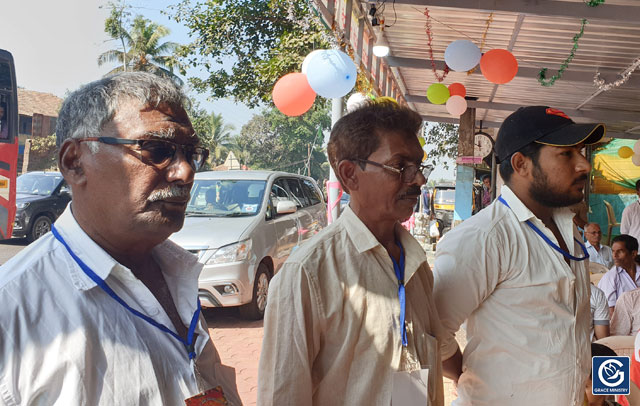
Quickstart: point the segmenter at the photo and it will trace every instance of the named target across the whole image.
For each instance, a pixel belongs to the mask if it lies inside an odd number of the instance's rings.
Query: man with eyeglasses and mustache
[[[184,107],[186,99],[181,90],[168,79],[151,74],[129,72],[107,77],[84,86],[67,97],[60,110],[56,131],[59,147],[58,165],[73,194],[72,202],[54,224],[51,232],[36,241],[0,268],[0,405],[29,404],[102,405],[174,405],[225,398],[233,405],[240,405],[233,370],[222,365],[200,311],[197,282],[201,267],[194,256],[166,239],[181,228],[195,173],[207,159],[208,151],[200,146]]]
[[[574,215],[568,207],[584,199],[583,190],[591,168],[581,151],[584,146],[600,141],[606,132],[603,124],[576,124],[561,111],[545,106],[522,107],[506,118],[499,130],[496,143],[500,174],[505,183],[498,198],[491,205],[449,232],[438,244],[434,266],[435,272],[434,293],[438,311],[447,334],[442,347],[444,374],[456,382],[458,397],[452,405],[582,405],[585,384],[591,365],[589,350],[591,324],[588,253],[572,220]],[[467,343],[463,356],[455,339],[455,334],[466,319]]]
[[[421,246],[399,223],[409,218],[425,181],[421,163],[424,153],[416,136],[423,122],[419,114],[392,101],[373,101],[341,118],[333,127],[328,145],[329,160],[342,186],[352,196],[349,205],[335,222],[293,253],[272,281],[264,323],[264,339],[259,367],[258,388],[258,405],[385,405],[406,404],[444,405],[441,365],[437,343],[441,329],[431,294],[433,277]],[[415,383],[421,388],[415,394],[420,403],[408,403],[391,395]]]

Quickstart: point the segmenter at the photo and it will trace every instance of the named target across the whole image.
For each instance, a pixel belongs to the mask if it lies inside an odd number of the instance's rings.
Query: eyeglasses
[[[596,235],[600,234],[601,236],[602,232],[600,231],[595,231],[593,232],[584,232],[587,234],[592,234]]]
[[[93,141],[111,145],[137,145],[139,154],[138,158],[147,165],[151,165],[159,169],[163,169],[169,166],[169,164],[175,160],[177,150],[181,149],[183,155],[187,161],[195,171],[199,170],[209,155],[209,150],[205,148],[192,145],[178,144],[171,141],[158,139],[130,139],[111,137],[88,137],[77,140],[80,142],[87,141]]]
[[[428,166],[424,164],[417,165],[413,164],[408,164],[402,168],[398,168],[391,166],[368,160],[364,159],[356,159],[354,160],[362,163],[369,164],[382,168],[400,175],[401,181],[405,183],[409,184],[413,182],[418,172],[422,172],[428,168]]]

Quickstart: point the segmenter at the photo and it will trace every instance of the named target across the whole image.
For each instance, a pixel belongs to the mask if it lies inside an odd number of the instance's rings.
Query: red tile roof
[[[52,94],[33,91],[22,89],[18,89],[18,110],[21,115],[33,116],[34,113],[38,113],[47,116],[56,117],[58,116],[58,112],[63,101],[64,100]]]

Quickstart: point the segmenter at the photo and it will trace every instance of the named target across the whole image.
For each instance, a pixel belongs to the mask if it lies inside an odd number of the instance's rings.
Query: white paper
[[[394,373],[393,377],[392,396],[392,406],[428,406],[428,379],[429,369],[422,369],[411,372],[406,372],[402,371]]]

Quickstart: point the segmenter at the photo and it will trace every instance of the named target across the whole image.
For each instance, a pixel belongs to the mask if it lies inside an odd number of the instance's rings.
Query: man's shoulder
[[[62,248],[51,234],[47,234],[29,245],[10,259],[0,267],[0,294],[7,286],[22,278],[39,278],[46,277],[48,273],[53,272],[53,270],[48,268],[58,265],[63,266],[65,265],[57,260],[52,260],[58,253],[57,251]]]
[[[307,265],[334,256],[343,246],[348,238],[343,227],[337,221],[322,230],[303,244],[293,250],[286,262],[290,264]]]
[[[619,301],[623,302],[624,303],[635,303],[639,301],[640,301],[640,287],[639,289],[635,289],[630,291],[624,292],[620,295]]]

